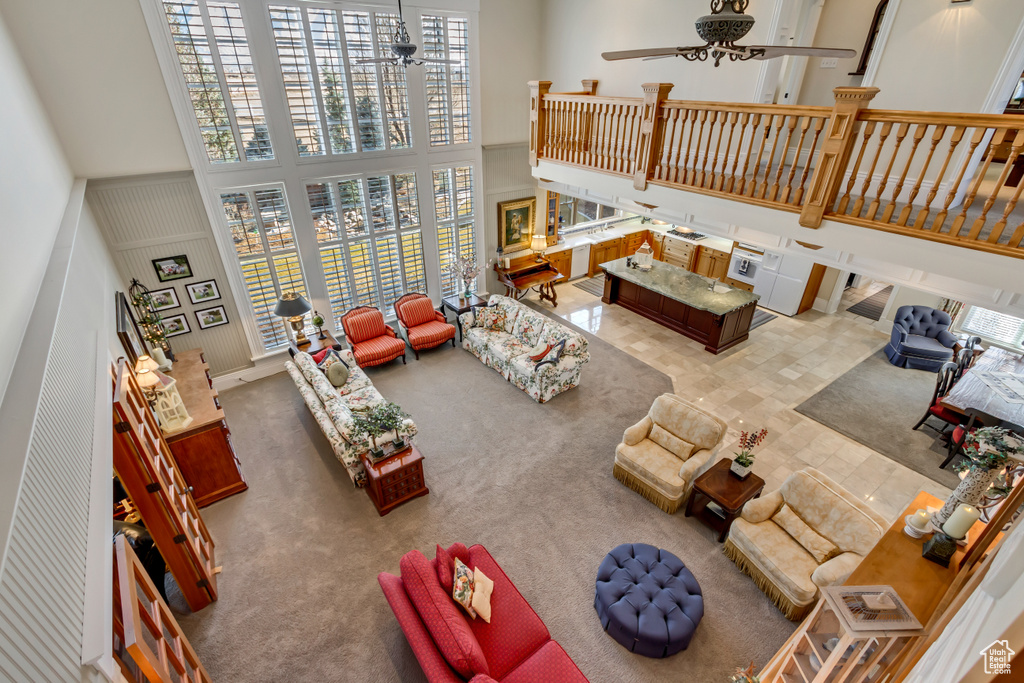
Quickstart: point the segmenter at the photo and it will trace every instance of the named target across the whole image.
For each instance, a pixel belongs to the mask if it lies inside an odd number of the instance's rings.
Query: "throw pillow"
[[[317,363],[317,367],[326,374],[327,370],[333,365],[339,362],[347,368],[347,364],[334,349],[328,349],[326,354],[323,356],[322,360]]]
[[[474,588],[471,602],[473,608],[477,615],[487,623],[491,622],[491,609],[490,600],[494,586],[494,582],[490,579],[477,566],[474,570],[473,578]]]
[[[773,521],[785,531],[800,545],[812,555],[819,564],[823,563],[839,554],[840,550],[833,543],[816,532],[785,503],[773,517]]]
[[[411,602],[428,633],[447,663],[465,679],[469,679],[478,673],[489,674],[489,667],[481,647],[468,622],[453,603],[446,590],[438,586],[434,569],[427,558],[417,550],[412,550],[400,559],[400,571],[402,582]]]
[[[469,562],[469,552],[467,547],[461,543],[454,543],[447,549],[443,548],[439,545],[436,546],[435,559],[435,563],[439,581],[441,588],[446,591],[453,585],[454,573],[454,561],[456,557],[462,560],[464,564]]]
[[[659,425],[655,424],[652,428],[648,438],[655,443],[669,451],[684,461],[690,457],[695,449],[695,445],[681,439],[663,428]]]
[[[470,570],[460,559],[456,558],[454,562],[453,598],[464,608],[471,618],[476,619],[476,613],[472,605],[472,599],[474,587],[473,575]]]
[[[312,354],[312,358],[314,362],[318,364],[322,361],[329,351],[333,350],[329,348],[327,349],[323,349],[319,351],[314,354]]]
[[[504,311],[496,307],[481,307],[476,309],[476,319],[478,326],[487,329],[499,331],[503,330],[505,323],[505,315]]]
[[[561,340],[550,347],[548,351],[539,359],[535,359],[535,370],[546,364],[557,364],[561,358],[565,347],[565,340]]]
[[[343,387],[349,378],[349,369],[343,361],[339,361],[328,366],[326,373],[328,379],[334,387]]]
[[[551,349],[553,345],[546,343],[540,343],[528,352],[531,360],[538,362],[542,360],[548,353]]]

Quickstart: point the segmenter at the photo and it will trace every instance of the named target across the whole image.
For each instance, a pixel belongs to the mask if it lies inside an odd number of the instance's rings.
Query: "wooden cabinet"
[[[191,488],[197,506],[202,507],[247,489],[239,461],[235,453],[225,416],[219,404],[218,394],[212,387],[209,370],[200,348],[177,353],[177,359],[170,374],[176,381],[176,387],[193,421],[186,428],[164,434],[185,481]]]
[[[600,272],[600,264],[621,258],[623,238],[615,238],[594,244],[591,248],[591,254],[589,276],[593,276]]]
[[[727,277],[731,254],[707,247],[699,247],[694,266],[692,271],[703,276],[722,280]]]
[[[656,260],[663,260],[663,246],[665,239],[665,234],[658,232],[648,231],[648,241],[653,250],[653,258]]]
[[[648,233],[645,229],[641,231],[629,234],[623,237],[623,248],[620,257],[629,256],[634,255],[637,251],[647,239]]]
[[[661,260],[684,269],[693,271],[695,254],[698,250],[694,245],[686,241],[668,236],[664,236],[661,248]]]
[[[549,246],[556,244],[558,240],[560,197],[559,193],[548,191],[546,193],[546,239]]]
[[[727,276],[723,280],[725,283],[742,290],[749,292],[753,292],[754,288],[754,285],[739,281]]]
[[[567,281],[571,275],[570,271],[571,269],[572,249],[564,249],[557,252],[548,254],[546,257],[550,264],[563,276],[554,282],[558,283]]]

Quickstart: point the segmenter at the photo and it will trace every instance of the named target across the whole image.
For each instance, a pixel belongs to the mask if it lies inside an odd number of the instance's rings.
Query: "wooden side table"
[[[717,462],[708,470],[694,481],[692,492],[685,509],[685,516],[689,517],[695,514],[709,526],[719,532],[718,542],[723,542],[733,522],[746,502],[759,497],[765,485],[765,481],[752,472],[744,479],[740,479],[730,471],[731,459],[725,458]],[[713,502],[721,508],[724,514],[724,519],[707,508],[709,502]]]
[[[464,313],[470,311],[474,308],[487,305],[487,301],[474,294],[467,299],[457,295],[442,298],[442,309],[448,309],[454,312],[456,319],[456,324],[459,330],[460,342],[462,341],[463,334],[461,322],[458,317]]]
[[[325,340],[320,340],[317,333],[313,333],[308,339],[307,343],[298,346],[293,339],[289,340],[290,353],[293,357],[296,352],[302,351],[311,355],[324,349],[339,346],[339,344],[330,331],[324,329],[323,332],[325,336]]]
[[[368,476],[367,493],[377,509],[380,516],[384,516],[396,507],[417,497],[427,495],[429,491],[425,484],[422,465],[423,457],[414,444],[410,443],[403,449],[395,452],[377,463],[371,463],[367,452],[360,456]]]

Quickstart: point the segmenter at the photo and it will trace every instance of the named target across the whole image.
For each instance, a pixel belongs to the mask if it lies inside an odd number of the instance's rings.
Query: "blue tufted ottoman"
[[[602,627],[618,642],[632,652],[654,658],[665,658],[687,648],[703,615],[702,592],[694,576],[676,556],[649,544],[620,544],[604,558],[598,570],[595,595],[595,608],[600,616]]]

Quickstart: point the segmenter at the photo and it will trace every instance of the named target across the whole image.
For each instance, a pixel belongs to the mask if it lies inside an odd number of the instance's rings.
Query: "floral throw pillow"
[[[464,608],[471,618],[476,619],[476,613],[472,605],[472,600],[474,588],[474,582],[473,573],[460,559],[454,558],[454,569],[453,598]]]
[[[347,368],[347,364],[334,349],[329,349],[322,359],[317,363],[317,367],[326,374],[329,368],[336,363],[340,363]]]
[[[480,307],[475,310],[475,313],[477,326],[492,330],[502,330],[505,323],[505,312],[496,307]]]

